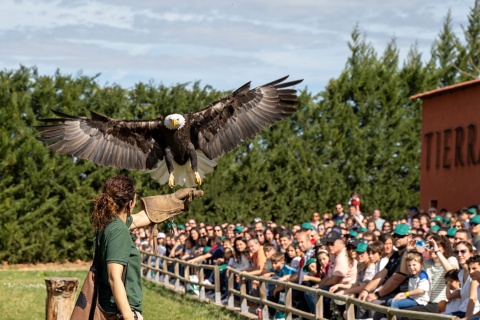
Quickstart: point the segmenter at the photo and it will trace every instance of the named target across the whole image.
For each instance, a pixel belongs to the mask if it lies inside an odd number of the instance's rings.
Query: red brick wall
[[[420,205],[422,209],[428,209],[433,201],[437,201],[437,209],[445,208],[449,210],[457,210],[475,203],[480,203],[480,84],[461,88],[455,88],[423,99],[421,145]]]

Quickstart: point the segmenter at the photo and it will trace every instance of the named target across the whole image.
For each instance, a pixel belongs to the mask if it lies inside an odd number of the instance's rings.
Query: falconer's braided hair
[[[93,203],[90,213],[90,221],[93,227],[96,232],[103,230],[109,222],[113,220],[122,210],[126,209],[129,213],[133,208],[127,208],[129,202],[133,200],[135,196],[134,180],[124,176],[115,176],[106,181],[103,188],[103,192],[96,197]]]

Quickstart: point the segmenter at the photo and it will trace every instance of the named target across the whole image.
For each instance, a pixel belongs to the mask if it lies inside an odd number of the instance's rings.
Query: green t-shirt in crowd
[[[127,266],[126,285],[126,292],[131,309],[142,312],[142,307],[141,303],[143,297],[141,283],[141,256],[133,241],[130,233],[128,229],[134,218],[128,217],[125,224],[120,218],[116,217],[113,221],[110,222],[102,232],[99,232],[98,239],[98,253],[100,258],[99,297],[100,306],[107,312],[117,312],[118,310],[108,281],[107,264],[111,263],[115,263]]]

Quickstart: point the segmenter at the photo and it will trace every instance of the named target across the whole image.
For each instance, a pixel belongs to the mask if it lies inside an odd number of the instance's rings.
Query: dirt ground
[[[35,271],[56,270],[60,271],[69,270],[88,270],[92,264],[92,260],[87,262],[79,260],[75,262],[67,262],[63,263],[57,262],[49,263],[27,264],[14,264],[10,265],[4,262],[0,266],[0,271],[9,270],[16,270]]]

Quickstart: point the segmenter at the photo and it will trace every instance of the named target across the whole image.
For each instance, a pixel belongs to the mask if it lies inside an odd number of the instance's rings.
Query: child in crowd
[[[268,273],[263,274],[263,277],[272,278],[282,281],[286,281],[291,275],[297,272],[297,270],[285,264],[285,255],[281,253],[274,253],[270,258],[272,266]],[[280,286],[267,285],[267,300],[275,302],[284,303],[284,288]],[[277,310],[275,312],[275,319],[281,319],[285,318],[285,314]],[[270,308],[269,309],[270,314],[273,314],[274,309]]]
[[[325,249],[322,249],[318,250],[316,255],[317,261],[317,267],[320,279],[326,278],[328,270],[330,266],[330,258],[328,253]]]
[[[440,301],[438,307],[440,313],[447,314],[451,314],[454,312],[458,312],[460,308],[461,302],[461,293],[460,282],[458,276],[458,269],[453,269],[445,273],[444,277],[446,286],[446,295],[448,302],[444,300]]]
[[[295,269],[298,270],[300,263],[304,253],[298,248],[298,245],[297,245],[293,247],[294,249],[294,256],[291,261],[290,266]],[[290,250],[291,250],[289,246],[287,253],[288,251],[289,256],[292,254]]]
[[[320,283],[321,279],[319,274],[317,270],[317,259],[315,258],[310,258],[305,264],[303,268],[304,274],[302,282],[302,285],[312,287],[317,284]]]
[[[351,206],[355,206],[358,212],[360,211],[360,207],[361,203],[360,197],[358,192],[353,192],[351,195],[350,200],[349,198],[348,205]]]
[[[430,282],[427,272],[422,270],[423,264],[423,255],[417,251],[412,251],[406,254],[406,260],[407,268],[410,274],[408,284],[408,291],[399,293],[392,299],[388,299],[387,305],[397,309],[402,309],[419,305],[427,305],[430,297]]]

